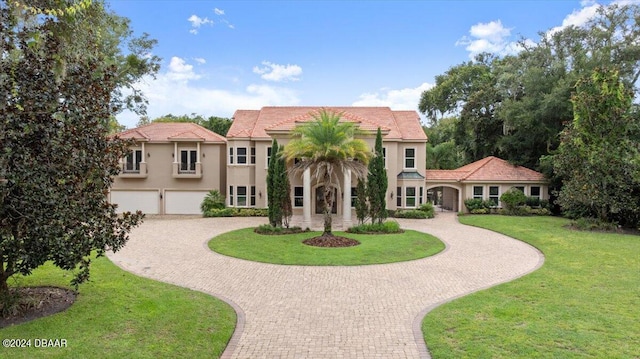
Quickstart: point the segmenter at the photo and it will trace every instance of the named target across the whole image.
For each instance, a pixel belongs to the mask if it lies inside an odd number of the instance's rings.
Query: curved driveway
[[[439,213],[434,220],[400,220],[402,227],[433,234],[447,244],[446,250],[436,256],[413,261],[391,264],[345,267],[290,266],[257,263],[223,256],[209,250],[206,244],[209,239],[223,232],[264,223],[265,218],[174,218],[147,219],[142,226],[133,230],[129,243],[120,252],[108,255],[118,266],[142,276],[183,286],[214,295],[232,304],[238,313],[239,323],[223,357],[234,358],[429,358],[420,330],[420,322],[428,310],[459,296],[517,278],[538,268],[543,262],[542,253],[524,243],[494,232],[459,224],[454,213]]]

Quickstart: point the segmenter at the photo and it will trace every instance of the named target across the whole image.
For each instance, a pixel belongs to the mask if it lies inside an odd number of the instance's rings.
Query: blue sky
[[[600,4],[607,5],[610,1],[433,1],[192,1],[112,0],[108,2],[113,12],[131,19],[131,27],[137,35],[146,32],[159,41],[154,53],[162,58],[162,67],[156,80],[146,79],[140,84],[149,100],[148,115],[153,118],[170,113],[177,115],[196,113],[205,116],[231,117],[236,109],[258,109],[264,106],[388,106],[394,109],[416,110],[421,92],[433,86],[436,76],[482,51],[504,54],[517,52],[516,40],[523,38],[536,42],[539,38],[538,32],[585,22]],[[134,128],[139,116],[125,111],[117,116],[120,124]]]

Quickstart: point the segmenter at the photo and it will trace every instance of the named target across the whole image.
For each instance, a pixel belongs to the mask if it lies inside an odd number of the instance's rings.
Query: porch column
[[[343,203],[342,201],[343,207],[343,229],[345,230],[352,226],[351,211],[351,170],[348,169],[344,174],[343,189]]]
[[[303,217],[302,228],[311,228],[311,189],[310,168],[306,168],[303,174]]]

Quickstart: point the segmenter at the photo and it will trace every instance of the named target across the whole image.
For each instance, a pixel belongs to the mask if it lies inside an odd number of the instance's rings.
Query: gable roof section
[[[425,170],[425,176],[427,181],[455,181],[462,182],[466,181],[501,182],[519,182],[523,181],[528,182],[547,182],[543,174],[525,167],[519,166],[515,166],[502,159],[492,156],[490,156],[454,170]]]
[[[226,139],[222,136],[201,126],[194,123],[186,123],[155,122],[141,126],[137,128],[126,130],[116,135],[124,139],[128,139],[145,140],[151,142],[191,141],[196,141],[220,143],[226,142]]]
[[[387,132],[385,139],[426,141],[427,137],[422,129],[418,114],[414,111],[393,111],[387,107],[299,107],[264,107],[260,110],[237,110],[234,115],[232,125],[227,135],[228,138],[235,138],[248,137],[256,139],[261,138],[270,138],[266,131],[289,131],[300,123],[312,120],[312,114],[318,112],[322,109],[343,113],[343,120],[351,122],[358,123],[361,129],[373,131],[380,127],[383,132]]]

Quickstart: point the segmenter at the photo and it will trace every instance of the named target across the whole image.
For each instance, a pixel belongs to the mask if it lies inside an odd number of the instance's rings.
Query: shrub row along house
[[[456,211],[462,210],[462,199],[477,197],[492,199],[513,186],[521,187],[526,194],[546,198],[547,188],[543,176],[537,172],[521,167],[515,167],[493,156],[454,170],[425,170],[427,139],[416,111],[394,111],[387,107],[264,107],[259,110],[237,110],[226,138],[192,123],[153,123],[119,133],[118,137],[132,139],[136,142],[130,155],[122,159],[122,172],[115,178],[110,195],[110,201],[118,204],[121,211],[141,210],[149,214],[200,214],[199,206],[208,191],[214,189],[226,196],[227,206],[265,208],[268,204],[266,181],[268,162],[272,155],[271,146],[273,138],[285,146],[290,140],[290,131],[296,126],[312,120],[323,109],[341,114],[341,121],[353,122],[361,130],[359,135],[373,150],[377,128],[380,128],[383,136],[383,156],[388,179],[387,210],[414,208],[427,201],[427,189],[441,188],[443,206]],[[293,215],[303,215],[303,224],[311,222],[311,216],[322,213],[324,184],[307,172],[300,175],[290,174]],[[349,173],[340,173],[341,186],[335,190],[332,212],[341,218],[346,225],[350,224],[355,213],[356,181]]]

